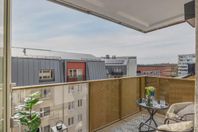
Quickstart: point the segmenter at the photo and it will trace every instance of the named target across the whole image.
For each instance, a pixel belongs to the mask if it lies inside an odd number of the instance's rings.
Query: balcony
[[[24,97],[36,91],[40,91],[42,95],[42,100],[45,102],[35,109],[43,112],[42,117],[42,121],[41,128],[42,132],[48,131],[50,127],[55,126],[56,122],[60,120],[64,121],[64,124],[68,126],[69,132],[78,131],[89,132],[97,131],[101,132],[110,131],[121,131],[126,129],[130,131],[137,130],[137,126],[139,123],[136,119],[140,120],[144,120],[148,114],[142,109],[136,105],[136,100],[144,96],[144,90],[145,86],[151,86],[151,85],[156,87],[156,96],[158,100],[161,96],[165,97],[165,100],[170,104],[178,102],[190,101],[194,101],[195,87],[195,80],[185,79],[164,78],[158,77],[127,77],[125,78],[120,78],[104,80],[88,81],[77,82],[57,84],[45,85],[34,86],[18,87],[14,87],[12,91],[12,113],[14,113],[15,106],[19,104],[23,101]],[[163,121],[165,111],[160,111],[156,117],[160,125]],[[13,126],[13,132],[21,131],[21,127],[15,122]]]

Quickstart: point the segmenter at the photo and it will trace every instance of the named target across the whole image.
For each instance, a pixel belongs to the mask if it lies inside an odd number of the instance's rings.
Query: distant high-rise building
[[[132,56],[128,56],[118,57],[114,56],[110,57],[109,55],[105,55],[107,56],[101,59],[105,61],[105,66],[107,74],[107,76],[111,78],[112,77],[114,78],[126,76],[136,76],[137,65],[137,61],[136,57]]]
[[[192,63],[193,65],[195,62],[195,54],[185,54],[181,55],[178,55],[178,76],[181,76],[179,77],[184,76],[191,74],[190,72],[189,74],[189,68],[192,69]],[[191,67],[189,67],[190,65]],[[192,71],[191,69],[190,71]]]

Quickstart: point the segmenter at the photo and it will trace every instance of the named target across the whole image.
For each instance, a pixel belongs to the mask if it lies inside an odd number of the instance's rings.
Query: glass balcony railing
[[[24,98],[29,95],[35,92],[40,92],[41,94],[42,99],[43,103],[39,105],[35,108],[36,111],[40,111],[41,113],[41,117],[42,121],[40,130],[43,132],[48,132],[59,120],[63,121],[66,126],[68,126],[70,132],[71,131],[80,131],[81,129],[84,131],[88,131],[88,83],[81,83],[79,84],[71,84],[51,85],[37,86],[18,88],[14,88],[12,95],[12,113],[16,112],[15,111],[15,107],[20,104],[23,103]],[[19,123],[15,122],[13,130],[14,132],[18,132],[23,130],[24,129],[19,127],[22,127],[17,125]]]
[[[156,87],[156,98],[159,99],[162,95],[169,104],[179,102],[190,101],[194,101],[195,85],[195,80],[185,79],[162,78],[158,77],[127,77],[125,78],[121,78],[102,80],[89,81],[57,84],[35,86],[19,87],[14,87],[12,95],[12,113],[14,113],[14,109],[17,105],[21,104],[24,98],[34,92],[39,91],[41,92],[44,103],[37,107],[36,110],[42,112],[42,118],[41,131],[44,132],[48,131],[51,127],[55,126],[57,121],[62,120],[68,128],[69,132],[78,131],[86,132],[90,131],[90,132],[98,130],[124,118],[139,112],[142,110],[136,105],[136,100],[144,96],[144,90],[146,86],[152,86]],[[17,122],[15,122],[12,129],[15,132],[22,131],[23,128],[19,126]]]

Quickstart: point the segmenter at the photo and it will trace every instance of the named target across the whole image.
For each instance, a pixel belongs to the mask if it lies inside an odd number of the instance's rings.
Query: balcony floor
[[[148,120],[148,113],[144,111],[142,112],[140,112],[134,115],[124,119],[109,126],[97,131],[98,132],[140,132],[138,131],[138,127],[140,123],[140,122],[144,122],[147,118]],[[163,124],[164,119],[164,115],[158,114],[156,114],[155,117],[154,117],[158,125]],[[143,130],[147,130],[148,128],[144,127],[146,128],[141,129]],[[153,123],[152,126],[154,125]]]

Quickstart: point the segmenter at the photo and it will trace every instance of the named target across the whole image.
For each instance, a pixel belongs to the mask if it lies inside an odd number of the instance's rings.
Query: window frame
[[[39,82],[51,82],[55,81],[55,69],[40,69],[39,72]],[[44,77],[48,76],[44,74],[49,74],[48,77],[50,78],[44,78]],[[49,71],[49,73],[46,73],[46,71]]]

